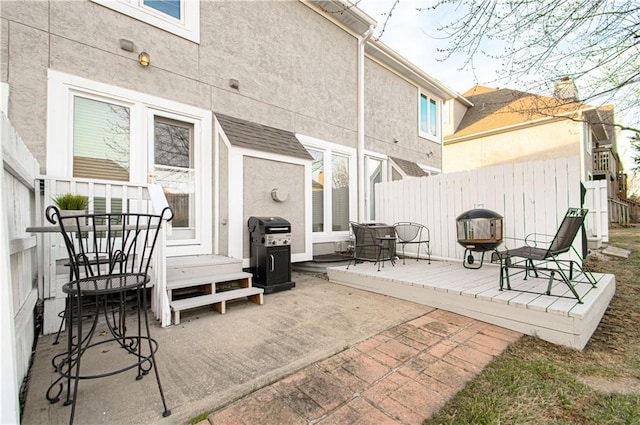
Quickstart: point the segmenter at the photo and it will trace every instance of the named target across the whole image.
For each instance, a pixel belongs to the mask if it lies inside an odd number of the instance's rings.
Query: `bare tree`
[[[516,84],[524,90],[536,93],[552,93],[554,82],[567,77],[576,83],[579,95],[578,101],[596,106],[614,103],[619,114],[625,117],[626,125],[617,124],[622,129],[637,131],[640,127],[638,108],[640,104],[640,68],[638,60],[640,47],[640,4],[635,0],[566,0],[562,2],[534,0],[439,0],[433,7],[419,10],[424,13],[440,8],[453,8],[452,21],[443,23],[438,29],[440,34],[448,38],[450,46],[439,51],[443,62],[460,53],[466,60],[460,69],[473,69],[480,58],[488,58],[501,63],[500,81]]]

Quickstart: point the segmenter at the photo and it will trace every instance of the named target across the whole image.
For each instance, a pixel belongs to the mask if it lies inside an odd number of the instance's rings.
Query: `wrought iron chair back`
[[[353,236],[353,254],[352,258],[347,266],[347,270],[353,262],[354,266],[359,262],[367,261],[376,262],[378,265],[378,270],[380,270],[380,264],[384,265],[384,261],[389,260],[395,265],[394,256],[395,258],[395,244],[396,240],[395,235],[391,235],[387,234],[382,237],[369,225],[354,222],[350,222],[350,226]],[[391,226],[383,226],[384,230],[389,229],[392,233]]]
[[[397,243],[401,245],[403,256],[403,264],[405,264],[405,246],[409,244],[413,244],[417,245],[416,261],[420,260],[420,248],[422,244],[424,244],[427,258],[430,265],[430,232],[428,228],[421,224],[413,222],[398,222],[393,225],[394,226],[397,239]]]
[[[172,212],[168,207],[159,215],[136,213],[118,213],[86,214],[62,218],[58,209],[54,206],[49,206],[46,211],[47,220],[53,224],[59,224],[68,254],[72,282],[90,277],[108,276],[112,278],[117,275],[134,275],[147,276],[151,265],[152,255],[157,242],[160,227],[163,220],[171,218]]]

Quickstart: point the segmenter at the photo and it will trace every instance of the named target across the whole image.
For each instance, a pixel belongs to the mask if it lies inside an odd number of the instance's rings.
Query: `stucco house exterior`
[[[441,173],[442,147],[442,110],[444,102],[458,95],[370,36],[376,21],[343,1],[232,2],[181,1],[145,2],[89,0],[53,2],[3,2],[3,53],[2,80],[9,97],[9,119],[42,166],[42,174],[61,176],[163,183],[167,186],[195,188],[173,197],[188,197],[184,220],[173,226],[177,242],[169,247],[169,255],[219,254],[248,259],[247,218],[253,215],[279,215],[290,221],[293,229],[292,261],[310,260],[314,254],[333,251],[335,242],[348,238],[348,220],[373,220],[371,180],[409,175],[389,157],[411,162],[426,173]],[[337,190],[344,187],[347,201],[333,208],[330,190],[324,190],[324,204],[312,205],[312,181],[318,181],[318,173]],[[184,137],[180,152],[168,156],[164,133]],[[287,202],[275,202],[269,194],[275,188],[288,193]],[[150,57],[150,65],[141,67],[138,56],[144,51]]]
[[[461,96],[372,37],[377,22],[349,2],[340,0],[247,2],[190,0],[148,1],[112,0],[57,1],[3,1],[0,7],[0,90],[3,112],[39,164],[41,176],[99,182],[159,183],[175,213],[165,252],[167,257],[224,256],[240,260],[245,268],[250,263],[248,220],[251,216],[280,216],[292,223],[291,262],[307,261],[320,254],[331,253],[349,238],[349,221],[375,220],[374,183],[442,172],[443,111],[445,102]],[[56,317],[63,305],[63,293],[49,300],[46,284],[43,292],[45,317]],[[124,202],[111,200],[111,208],[124,208]],[[14,229],[17,238],[27,234],[24,229]],[[91,208],[100,208],[96,199]]]
[[[473,105],[466,107],[458,100],[453,100],[446,109],[452,118],[445,135],[443,169],[448,172],[479,168],[507,163],[575,156],[579,158],[581,179],[585,181],[606,180],[609,199],[616,201],[626,201],[626,179],[617,150],[617,142],[614,124],[614,109],[612,105],[597,108],[578,102],[575,87],[571,81],[565,79],[556,84],[553,98],[514,90],[475,86],[462,95]]]

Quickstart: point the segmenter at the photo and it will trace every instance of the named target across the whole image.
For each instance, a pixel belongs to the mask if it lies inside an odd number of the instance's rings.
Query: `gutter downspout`
[[[358,222],[364,222],[365,218],[365,163],[364,159],[365,143],[365,102],[364,91],[365,69],[365,48],[366,44],[372,35],[376,25],[370,25],[367,31],[358,38],[358,62],[357,103],[357,192],[358,206],[357,210]]]

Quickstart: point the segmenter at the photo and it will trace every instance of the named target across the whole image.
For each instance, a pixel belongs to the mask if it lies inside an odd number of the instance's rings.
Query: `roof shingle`
[[[218,113],[214,113],[223,129],[231,144],[235,146],[288,156],[304,159],[312,159],[311,155],[307,151],[292,132],[271,127],[236,118]]]
[[[463,96],[475,105],[469,109],[461,121],[455,133],[445,137],[446,140],[453,139],[542,119],[569,115],[581,109],[590,108],[590,106],[580,103],[508,89],[497,89],[481,86],[476,86],[466,92]]]

